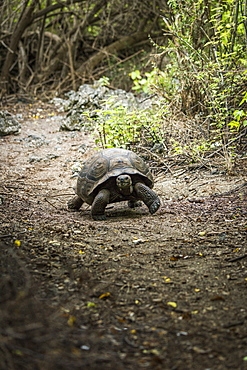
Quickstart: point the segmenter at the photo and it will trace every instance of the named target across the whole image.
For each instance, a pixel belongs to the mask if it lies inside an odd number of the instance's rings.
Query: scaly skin
[[[148,207],[151,214],[153,214],[159,209],[160,205],[160,201],[158,197],[155,193],[154,191],[144,184],[139,182],[135,184],[134,188],[137,195],[137,199],[141,199],[147,206]],[[102,189],[96,196],[92,206],[92,216],[94,220],[105,220],[106,218],[105,213],[104,215],[105,209],[106,207],[109,202],[110,198],[110,191],[106,189]],[[135,202],[131,202],[132,206]]]
[[[151,214],[153,214],[159,209],[160,205],[160,201],[158,197],[154,191],[144,184],[139,182],[137,183],[136,183],[134,187],[137,195],[137,198],[142,200],[147,206],[148,207]]]
[[[92,207],[91,211],[93,219],[99,221],[107,219],[104,213],[106,207],[109,202],[110,198],[110,191],[106,189],[103,189],[99,191],[99,192],[96,196],[92,205]]]
[[[80,208],[84,202],[83,201],[79,196],[76,196],[68,202],[68,208],[70,209],[79,210]]]

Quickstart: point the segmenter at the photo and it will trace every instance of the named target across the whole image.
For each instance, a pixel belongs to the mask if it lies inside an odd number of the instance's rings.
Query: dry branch
[[[115,54],[119,51],[124,49],[129,48],[139,42],[144,40],[148,38],[149,32],[149,31],[145,32],[141,31],[142,32],[137,32],[131,35],[126,36],[120,39],[105,47],[95,54],[84,63],[77,69],[77,73],[83,77],[85,77],[92,74],[92,72],[103,60],[111,55]]]

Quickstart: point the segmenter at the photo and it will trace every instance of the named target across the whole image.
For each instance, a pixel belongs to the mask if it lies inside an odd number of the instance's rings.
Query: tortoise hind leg
[[[147,206],[148,207],[151,214],[154,214],[159,208],[161,203],[159,198],[154,191],[144,184],[140,182],[139,182],[135,184],[135,190],[137,194],[137,197],[143,201]]]
[[[138,201],[134,200],[130,200],[128,201],[128,205],[130,208],[134,208],[141,207],[142,205],[142,201],[136,200]]]
[[[98,221],[107,219],[106,218],[105,213],[105,209],[110,199],[110,191],[106,189],[103,189],[99,191],[99,192],[95,197],[94,201],[92,205],[92,211],[91,209],[92,217],[93,219]]]
[[[68,209],[72,209],[79,210],[83,203],[83,201],[79,196],[75,196],[74,198],[69,201],[68,202]]]

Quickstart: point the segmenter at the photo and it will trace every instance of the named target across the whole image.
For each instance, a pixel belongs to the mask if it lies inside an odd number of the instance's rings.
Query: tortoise
[[[78,210],[84,202],[92,206],[91,211],[93,220],[106,220],[105,209],[108,204],[127,200],[131,209],[140,205],[140,201],[143,201],[149,209],[149,213],[153,214],[160,208],[160,199],[152,189],[154,183],[152,175],[147,165],[141,157],[129,150],[114,148],[109,148],[98,152],[86,161],[78,176],[76,191],[76,196],[68,202],[68,208]]]

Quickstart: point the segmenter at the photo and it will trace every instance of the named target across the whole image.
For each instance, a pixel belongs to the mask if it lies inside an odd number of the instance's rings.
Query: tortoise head
[[[117,176],[116,180],[116,184],[120,192],[124,195],[128,195],[132,194],[133,190],[132,180],[130,176],[127,174],[122,174],[118,176]]]

